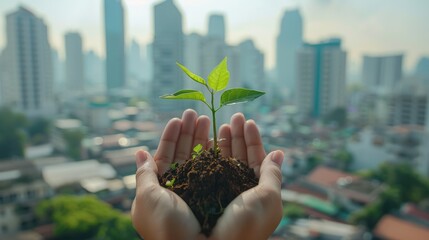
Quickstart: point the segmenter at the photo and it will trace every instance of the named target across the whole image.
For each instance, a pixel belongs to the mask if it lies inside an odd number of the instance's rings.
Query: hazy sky
[[[343,46],[349,55],[349,62],[353,66],[358,67],[363,53],[373,54],[384,53],[405,53],[405,62],[408,69],[413,68],[418,58],[424,55],[429,56],[429,0],[424,0],[175,0],[184,18],[184,32],[189,33],[193,31],[206,34],[208,14],[213,13],[222,13],[226,16],[227,32],[227,41],[232,44],[236,44],[247,38],[253,39],[258,47],[266,54],[266,65],[270,68],[274,65],[275,53],[275,42],[278,34],[280,20],[283,14],[284,10],[299,7],[304,19],[304,36],[307,41],[316,41],[333,36],[341,37],[343,41]],[[68,31],[78,31],[83,35],[85,49],[92,49],[104,56],[104,48],[102,0],[0,0],[0,48],[5,46],[5,15],[14,10],[21,4],[27,7],[40,17],[44,19],[48,26],[51,45],[62,52],[63,48],[63,34]],[[153,5],[161,0],[123,0],[126,11],[127,39],[135,39],[140,43],[146,44],[152,40],[153,24]]]

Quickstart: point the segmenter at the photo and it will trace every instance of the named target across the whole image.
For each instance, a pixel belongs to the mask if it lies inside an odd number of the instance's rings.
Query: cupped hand
[[[207,147],[210,124],[210,120],[205,116],[198,117],[196,112],[192,110],[186,110],[183,114],[182,119],[175,118],[170,120],[167,124],[161,137],[157,151],[153,158],[148,152],[144,151],[137,152],[136,157],[137,168],[136,177],[136,193],[131,212],[133,225],[139,234],[145,239],[149,240],[154,239],[158,240],[167,239],[206,239],[200,232],[200,226],[198,221],[186,203],[175,193],[160,186],[157,175],[162,174],[170,168],[170,165],[175,162],[182,163],[189,158],[192,151],[193,146],[200,144]]]
[[[266,155],[260,135],[257,126],[253,120],[246,121],[243,114],[239,113],[232,116],[230,125],[222,125],[219,131],[219,138],[222,139],[219,144],[222,155],[226,157],[231,156],[236,158],[245,163],[251,168],[253,168],[256,174],[259,178],[259,182],[257,186],[246,191],[241,194],[228,205],[223,214],[219,219],[214,229],[210,238],[218,240],[225,239],[236,239],[259,240],[268,238],[279,224],[282,214],[282,205],[280,192],[281,188],[281,179],[282,177],[280,168],[285,155],[280,151],[275,151]]]
[[[206,116],[197,117],[196,113],[191,110],[186,110],[181,119],[173,119],[169,121],[161,137],[160,143],[154,158],[146,151],[138,151],[136,159],[138,169],[136,175],[136,195],[131,212],[134,227],[141,236],[145,239],[206,239],[205,235],[199,234],[201,229],[197,220],[188,206],[178,195],[160,186],[156,174],[162,174],[175,162],[182,163],[190,157],[194,145],[201,144],[207,148],[210,122]],[[214,229],[210,239],[267,239],[280,221],[282,209],[280,195],[281,175],[280,168],[283,158],[283,152],[276,151],[266,155],[256,124],[251,120],[247,122],[242,114],[235,114],[231,119],[230,125],[224,125],[220,128],[219,137],[223,140],[218,143],[224,156],[232,156],[242,161],[255,170],[256,175],[260,178],[258,185],[241,194],[232,202],[228,206]]]

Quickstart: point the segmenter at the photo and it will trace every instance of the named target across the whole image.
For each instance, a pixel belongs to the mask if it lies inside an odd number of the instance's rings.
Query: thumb
[[[153,184],[157,184],[159,185],[158,177],[157,176],[158,170],[155,161],[154,161],[152,156],[147,151],[139,150],[136,154],[136,163],[137,167],[136,176],[136,189],[137,191],[143,187],[146,186],[150,186]]]
[[[263,161],[261,166],[260,173],[259,185],[260,185],[265,188],[265,187],[277,189],[275,190],[280,192],[282,180],[281,166],[283,161],[284,155],[285,154],[281,151],[277,150],[277,151],[270,152]]]

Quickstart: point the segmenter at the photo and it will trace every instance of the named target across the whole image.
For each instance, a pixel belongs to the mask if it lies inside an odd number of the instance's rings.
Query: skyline
[[[279,32],[281,18],[285,10],[299,7],[303,18],[304,41],[315,42],[331,37],[340,37],[343,41],[343,48],[349,52],[349,62],[360,74],[361,68],[361,62],[364,54],[386,54],[404,53],[405,71],[412,70],[420,57],[429,55],[429,33],[426,29],[425,24],[429,19],[425,10],[429,8],[429,1],[416,0],[411,4],[404,0],[382,0],[375,2],[369,0],[346,2],[339,0],[325,0],[281,1],[273,0],[252,2],[250,5],[243,0],[228,2],[224,0],[213,2],[206,0],[175,0],[184,18],[184,32],[188,34],[194,32],[206,35],[209,15],[216,13],[225,15],[226,24],[226,38],[228,43],[236,45],[249,38],[254,40],[256,46],[266,54],[266,68],[271,69],[275,64],[275,42]],[[3,50],[5,43],[5,14],[12,12],[21,4],[33,11],[39,17],[43,18],[48,26],[51,46],[59,51],[62,57],[64,56],[63,36],[68,31],[78,31],[82,36],[85,50],[93,50],[104,57],[104,42],[102,4],[102,0],[69,0],[59,1],[37,0],[11,0],[0,2],[0,46]],[[126,39],[129,44],[133,38],[137,40],[139,44],[149,44],[153,39],[153,5],[162,1],[148,0],[123,0],[126,18]],[[248,6],[243,12],[243,6]]]

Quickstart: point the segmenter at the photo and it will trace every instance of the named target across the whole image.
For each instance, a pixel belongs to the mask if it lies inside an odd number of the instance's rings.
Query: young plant
[[[192,157],[193,160],[202,153],[203,149],[202,150],[203,146],[200,144],[197,145],[193,148]]]
[[[265,94],[265,92],[242,88],[234,88],[226,90],[225,89],[228,84],[230,76],[227,66],[227,58],[225,57],[211,72],[208,76],[208,81],[194,73],[179,63],[176,64],[194,81],[204,86],[210,94],[211,98],[209,103],[207,102],[203,93],[197,90],[188,89],[186,90],[181,90],[171,94],[161,96],[161,98],[166,99],[193,100],[202,102],[210,109],[212,116],[212,121],[214,141],[213,147],[215,151],[218,149],[218,144],[216,124],[216,112],[220,110],[224,106],[251,101]],[[215,102],[215,94],[225,90],[220,97],[220,102],[216,107]]]

